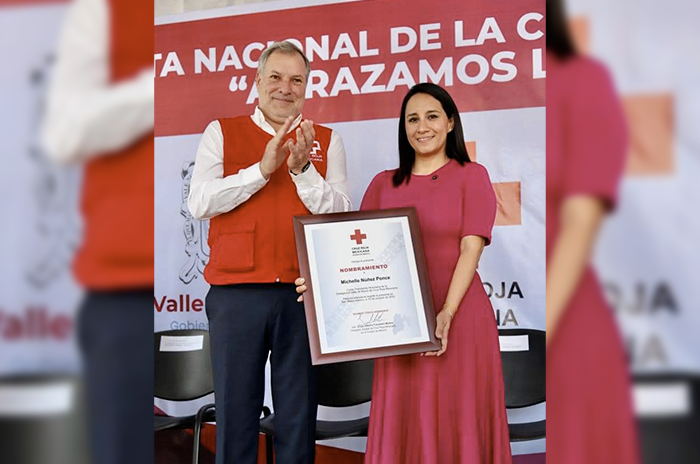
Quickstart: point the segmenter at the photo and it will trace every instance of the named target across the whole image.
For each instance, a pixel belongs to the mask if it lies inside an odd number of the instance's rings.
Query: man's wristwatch
[[[311,164],[310,160],[309,162],[308,160],[305,166],[302,168],[300,173],[302,173],[306,172],[309,168]],[[296,176],[297,175],[299,174],[295,173],[290,169],[290,173]]]

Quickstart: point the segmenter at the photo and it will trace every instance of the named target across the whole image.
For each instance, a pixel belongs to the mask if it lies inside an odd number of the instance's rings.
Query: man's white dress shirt
[[[92,157],[122,149],[152,131],[154,126],[154,72],[152,66],[145,68],[135,77],[115,83],[109,83],[110,67],[110,29],[109,6],[107,0],[74,0],[69,8],[59,41],[55,66],[47,98],[47,106],[41,133],[43,147],[50,158],[58,162],[67,163],[84,161]]]
[[[188,200],[188,206],[194,218],[204,220],[230,211],[244,202],[266,185],[268,181],[262,176],[258,162],[234,174],[224,177],[223,152],[223,134],[219,121],[213,121],[207,127],[202,137],[197,151]],[[305,172],[295,175],[290,173],[285,160],[279,168],[287,172],[296,186],[298,196],[312,214],[350,211],[351,207],[347,183],[346,156],[342,140],[336,132],[332,131],[327,156],[327,170],[325,180],[312,164]],[[256,125],[271,135],[275,135],[275,131],[257,106],[251,118]],[[288,133],[296,129],[302,120],[300,114],[293,123]],[[261,159],[264,153],[259,153]]]

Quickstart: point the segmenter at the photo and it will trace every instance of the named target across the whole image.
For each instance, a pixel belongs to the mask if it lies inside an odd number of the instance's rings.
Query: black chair
[[[155,366],[154,385],[154,397],[172,401],[190,401],[203,397],[214,392],[209,341],[209,332],[202,330],[173,330],[155,333],[154,342],[154,362]],[[194,434],[193,455],[192,460],[193,464],[197,464],[199,459],[199,449],[201,429],[204,422],[210,422],[215,421],[214,404],[210,403],[201,407],[197,414],[179,417],[162,416],[154,415],[154,432],[170,429],[193,428]],[[202,337],[202,348],[189,351],[161,351],[161,344],[163,337],[177,337],[170,340],[176,341],[185,337]]]
[[[365,403],[371,400],[374,360],[362,360],[316,366],[318,402],[320,406],[333,407],[349,407]],[[335,421],[317,420],[316,431],[316,440],[323,440],[347,437],[367,437],[369,422],[369,416],[358,419]],[[274,434],[274,413],[260,420],[260,430],[266,437],[267,463],[273,464],[273,447],[272,438]]]
[[[637,417],[639,429],[642,456],[644,464],[659,464],[663,463],[694,464],[700,463],[700,395],[700,374],[678,373],[649,373],[634,375],[633,382],[636,393],[640,395],[642,389],[654,389],[657,393],[661,389],[680,389],[686,393],[687,411],[665,412],[663,404],[656,406],[657,411],[652,413],[647,409],[643,411],[641,405],[637,404]]]
[[[0,463],[23,464],[47,463],[60,464],[88,464],[90,460],[89,444],[83,381],[80,377],[69,375],[31,375],[0,376]]]
[[[503,329],[499,331],[499,337],[528,336],[528,351],[501,351],[501,355],[505,386],[505,398],[506,408],[513,409],[529,407],[546,401],[546,337],[544,331],[532,329]],[[509,424],[510,440],[514,442],[542,439],[546,437],[546,420]]]

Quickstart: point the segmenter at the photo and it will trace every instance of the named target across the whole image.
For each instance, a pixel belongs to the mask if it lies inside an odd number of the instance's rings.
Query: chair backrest
[[[0,378],[0,463],[23,464],[49,463],[58,464],[89,464],[88,428],[86,417],[84,391],[82,379],[73,375],[22,375]]]
[[[506,408],[519,408],[531,406],[546,401],[546,336],[544,331],[532,329],[502,329],[498,331],[502,342],[501,355],[505,386]],[[513,351],[507,351],[503,348],[507,345],[520,345],[521,341],[528,349],[517,348]]]
[[[213,376],[211,364],[209,337],[208,331],[200,330],[172,330],[154,333],[154,362],[155,366],[154,381],[154,396],[163,399],[174,401],[184,401],[197,399],[213,392]]]
[[[644,464],[679,463],[700,463],[700,375],[685,373],[650,373],[633,375],[634,392],[643,458]]]
[[[346,407],[361,404],[371,400],[374,360],[361,360],[316,366],[318,401],[319,405],[333,407]]]

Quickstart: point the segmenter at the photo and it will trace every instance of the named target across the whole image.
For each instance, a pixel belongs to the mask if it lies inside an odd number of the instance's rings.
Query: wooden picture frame
[[[418,219],[414,208],[397,208],[382,210],[299,216],[294,218],[293,222],[301,277],[305,278],[307,290],[304,295],[304,303],[312,361],[314,365],[398,355],[439,350],[441,343],[435,336],[436,321]],[[389,265],[384,263],[366,266],[358,265],[338,269],[338,276],[333,271],[320,275],[315,251],[309,249],[309,244],[317,248],[314,236],[318,230],[342,245],[323,250],[325,259],[325,253],[348,253],[345,249],[345,235],[349,235],[347,247],[353,257],[358,253],[366,253],[368,263],[386,257],[389,247],[373,250],[370,239],[362,231],[363,227],[374,230],[374,236],[387,236],[383,230],[401,231],[393,236],[391,249],[397,257],[388,276],[362,277],[365,273],[374,271],[376,267],[389,269]],[[409,317],[416,317],[418,328],[412,326],[411,330],[419,330],[421,341],[401,341],[397,344],[391,344],[392,338],[401,339],[396,334],[396,313],[392,321],[371,321],[375,314],[390,310],[361,311],[364,307],[371,306],[384,297],[388,300],[413,300],[415,307],[407,309]],[[333,321],[340,319],[346,330],[349,325],[351,316],[356,316],[361,322],[354,325],[350,331],[345,330],[343,336],[355,339],[377,338],[381,332],[387,332],[379,346],[365,345],[355,350],[350,344],[347,349],[323,348],[327,335],[326,312],[331,312],[316,300],[323,294],[336,295],[329,299],[335,303],[337,297],[343,304],[334,304]],[[379,279],[391,280],[393,276],[406,276],[408,272],[410,279],[395,278],[391,285],[398,285],[395,292],[382,283],[372,288],[384,288],[384,293],[380,294],[368,287],[359,287],[361,296],[349,297],[364,300],[347,303],[348,297],[339,297],[340,293],[329,292],[327,288],[321,291],[323,286],[337,288],[342,283]],[[355,279],[339,280],[340,274],[349,270],[361,272]],[[365,312],[370,314],[368,323],[363,318]],[[405,303],[400,309],[405,313],[406,307]],[[388,305],[396,305],[400,301],[394,301]],[[363,247],[364,240],[369,242]],[[319,318],[319,306],[322,313]],[[390,326],[393,333],[388,332]]]

